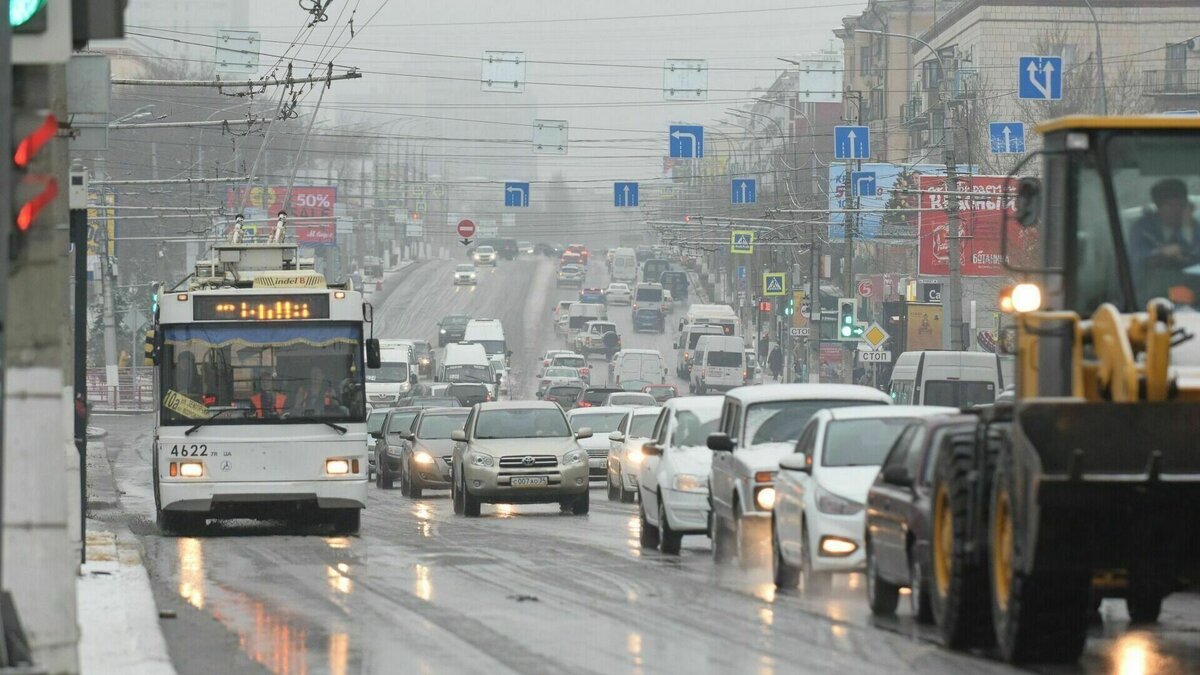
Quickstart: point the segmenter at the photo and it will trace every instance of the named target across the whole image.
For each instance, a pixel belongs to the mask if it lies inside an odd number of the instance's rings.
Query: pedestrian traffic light
[[[855,298],[839,298],[838,303],[838,310],[837,321],[838,331],[837,338],[840,340],[852,340],[857,339],[855,335],[856,329],[858,300]]]
[[[759,310],[762,312],[771,312],[772,308],[772,304],[770,300],[759,300]]]
[[[786,303],[784,307],[784,316],[792,316],[795,311],[795,298],[794,294],[786,298]]]
[[[13,111],[13,141],[15,145],[12,156],[13,161],[12,192],[13,223],[10,255],[19,251],[23,236],[32,228],[42,210],[46,208],[58,194],[58,182],[50,170],[48,158],[41,156],[42,152],[57,135],[58,123],[56,116],[47,112],[32,114],[19,109]]]

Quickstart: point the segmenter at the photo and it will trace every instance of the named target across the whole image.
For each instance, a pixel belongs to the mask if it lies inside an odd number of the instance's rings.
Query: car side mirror
[[[723,432],[716,432],[711,434],[707,438],[707,445],[712,451],[727,452],[732,452],[734,449],[734,444],[732,438],[727,434]]]
[[[451,439],[457,442],[467,442],[467,436],[465,430],[457,429],[451,432]]]
[[[615,442],[619,443],[625,441],[625,436],[622,432],[618,431],[613,431],[608,435],[609,440]]]
[[[376,338],[368,338],[365,342],[365,346],[367,366],[370,369],[379,369],[381,366],[381,353],[379,340]]]
[[[660,456],[663,454],[663,450],[662,446],[654,442],[647,442],[642,447],[643,454],[647,456]]]
[[[377,431],[369,431],[369,436],[375,439],[381,439],[382,437],[382,433]]]
[[[495,383],[496,385],[500,385],[503,377],[501,374],[496,374],[495,377]]]
[[[905,487],[911,487],[913,484],[913,479],[904,466],[891,466],[883,469],[882,477],[884,482],[893,485]]]
[[[589,427],[582,427],[574,433],[576,440],[581,440],[593,437],[593,430]]]
[[[414,385],[418,384],[418,376],[415,374],[410,374],[409,379],[408,378],[409,384]]]
[[[807,473],[811,473],[811,466],[808,460],[808,456],[803,453],[794,453],[781,459],[779,463],[780,468],[784,470],[795,471]]]
[[[401,430],[398,435],[403,439],[407,441],[411,441],[415,440],[415,435],[412,431],[408,430]]]

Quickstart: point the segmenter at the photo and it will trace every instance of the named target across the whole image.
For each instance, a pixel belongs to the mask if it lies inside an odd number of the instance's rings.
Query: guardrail
[[[87,394],[89,404],[97,410],[150,411],[154,409],[155,402],[154,398],[153,369],[148,367],[120,369],[116,383],[106,383],[106,373],[104,368],[89,368],[87,374]]]

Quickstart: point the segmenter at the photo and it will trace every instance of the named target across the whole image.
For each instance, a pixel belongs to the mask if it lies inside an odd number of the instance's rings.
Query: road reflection
[[[430,570],[427,566],[417,563],[414,567],[415,572],[414,587],[414,594],[420,599],[427,602],[431,601],[433,589],[432,581],[430,577]]]
[[[1175,657],[1162,653],[1160,646],[1152,635],[1142,632],[1130,632],[1117,638],[1110,649],[1110,671],[1116,675],[1148,675],[1162,673],[1182,673],[1188,669]]]
[[[644,664],[642,652],[643,648],[642,634],[635,632],[631,632],[627,634],[626,646],[628,652],[632,658],[633,672],[638,674],[642,673]]]
[[[194,607],[203,610],[205,605],[204,555],[202,540],[194,538],[181,538],[177,539],[177,547],[179,575],[179,584],[178,591],[181,597]]]

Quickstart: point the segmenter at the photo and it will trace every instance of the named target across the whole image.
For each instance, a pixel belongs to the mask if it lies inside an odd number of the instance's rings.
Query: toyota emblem
[[[534,457],[530,456],[526,456],[522,459],[522,463],[526,466],[533,466],[535,462]]]

